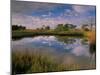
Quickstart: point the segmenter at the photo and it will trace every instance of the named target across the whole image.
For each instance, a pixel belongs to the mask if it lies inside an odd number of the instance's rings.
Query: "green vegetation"
[[[56,29],[51,29],[50,26],[45,26],[44,24],[41,28],[31,29],[26,29],[26,27],[19,25],[12,25],[12,38],[16,38],[27,37],[39,35],[55,35],[66,36],[64,35],[69,36],[84,36],[85,32],[89,32],[90,30],[89,31],[89,26],[85,24],[84,26],[83,24],[81,28],[83,29],[77,29],[77,26],[72,24],[59,24],[54,28]]]
[[[73,31],[75,32],[71,31],[63,31],[59,32],[53,31],[31,31],[25,30],[22,30],[18,31],[13,31],[12,34],[12,38],[14,38],[19,37],[17,38],[26,37],[34,36],[41,35],[53,35],[66,36],[64,35],[71,36],[83,36],[84,35],[83,32],[81,32]]]
[[[30,51],[32,52],[26,51],[23,52],[19,51],[15,51],[17,52],[12,52],[12,57],[13,55],[12,60],[12,73],[13,75],[16,74],[20,74],[35,73],[49,72],[53,72],[64,71],[75,70],[84,69],[83,66],[82,66],[78,64],[66,64],[59,62],[58,61],[55,57],[54,59],[54,56],[51,55],[46,53],[43,54],[38,52],[34,52]],[[92,68],[93,68],[93,66],[95,67],[95,65],[91,65],[87,65],[85,68],[85,69]]]
[[[64,66],[64,65],[59,63],[56,61],[55,60],[53,56],[48,55],[44,54],[44,55],[40,53],[32,52],[34,53],[30,52],[13,52],[12,55],[13,55],[12,62],[12,68],[13,72],[12,70],[13,74],[31,73],[44,72],[59,71],[69,70]]]
[[[71,30],[76,28],[76,25],[71,24],[67,24],[63,25],[64,24],[58,24],[58,25],[55,29],[55,31],[66,31]]]

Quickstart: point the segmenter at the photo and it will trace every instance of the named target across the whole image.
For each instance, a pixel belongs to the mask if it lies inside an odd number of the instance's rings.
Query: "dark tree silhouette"
[[[25,26],[21,26],[20,24],[20,26],[16,25],[12,25],[12,30],[25,30],[27,28]]]
[[[46,30],[50,30],[50,26],[46,26],[45,28]]]

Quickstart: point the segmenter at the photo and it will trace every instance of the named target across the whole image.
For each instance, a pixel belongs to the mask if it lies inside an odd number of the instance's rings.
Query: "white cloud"
[[[47,15],[43,14],[42,17],[48,17],[52,16],[53,13],[50,12],[49,11]]]
[[[60,6],[60,7],[64,6],[62,4],[48,3],[32,2],[23,2],[16,1],[12,2],[12,8],[11,6],[12,12],[12,24],[22,25],[27,27],[28,28],[35,28],[42,27],[42,25],[48,25],[53,28],[58,24],[73,23],[71,24],[80,25],[83,23],[85,23],[85,21],[88,21],[88,16],[84,15],[88,13],[88,11],[92,11],[93,10],[94,12],[94,6],[92,7],[93,6],[89,6],[87,7],[88,6],[75,5],[71,5],[71,6],[68,10],[67,6],[64,13],[63,10],[61,13],[59,9],[60,8],[56,8],[59,10],[59,16],[58,17],[58,12],[56,17],[56,13],[52,12],[52,10],[55,11],[57,10],[54,10],[55,8]]]
[[[34,16],[29,16],[22,14],[17,14],[19,13],[15,14],[12,14],[12,26],[14,24],[26,26],[28,28],[32,28],[30,29],[35,28],[42,27],[42,25],[48,25],[52,28],[53,28],[58,24],[73,23],[71,24],[79,25],[83,23],[83,22],[87,20],[86,18],[65,18],[61,16],[52,18],[50,17],[43,18]]]
[[[85,10],[84,6],[80,6],[76,5],[74,7],[73,5],[73,9],[77,12],[80,13],[82,13],[86,12],[86,8]]]
[[[58,24],[63,23],[67,23],[68,21],[69,20],[64,20],[66,19],[60,17],[54,18],[42,18],[33,16],[29,16],[21,14],[16,14],[12,15],[12,25],[15,24],[26,26],[28,28],[33,28],[42,27],[42,25],[48,25],[53,28]]]
[[[72,16],[75,17],[80,15],[75,11],[70,9],[66,9],[64,13],[62,14],[65,16],[70,16],[70,17]]]
[[[85,6],[81,5],[73,5],[72,7],[75,12],[76,10],[76,12],[81,14],[86,13],[90,11],[96,11],[94,9],[96,8],[93,6],[89,6],[85,5],[87,6],[83,5]]]

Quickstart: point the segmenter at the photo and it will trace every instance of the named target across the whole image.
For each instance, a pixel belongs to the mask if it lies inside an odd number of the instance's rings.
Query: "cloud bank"
[[[79,5],[63,4],[47,3],[37,2],[33,2],[17,1],[12,1],[11,7],[12,19],[12,25],[14,24],[26,26],[26,27],[31,29],[35,28],[33,29],[38,28],[43,26],[41,25],[48,25],[52,28],[56,27],[58,23],[59,24],[71,23],[76,25],[79,26],[85,23],[89,23],[91,18],[93,18],[94,19],[94,23],[95,23],[95,17],[96,15],[95,10],[96,10],[95,6],[89,6]]]

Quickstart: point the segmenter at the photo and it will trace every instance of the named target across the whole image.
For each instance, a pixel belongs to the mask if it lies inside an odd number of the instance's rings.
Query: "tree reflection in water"
[[[75,38],[66,36],[56,36],[57,40],[63,42],[67,44],[72,44],[76,42]]]

